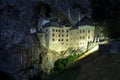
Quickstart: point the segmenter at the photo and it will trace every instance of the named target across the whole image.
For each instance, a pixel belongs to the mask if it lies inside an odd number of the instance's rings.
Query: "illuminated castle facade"
[[[39,33],[37,33],[38,36],[42,45],[43,46],[51,50],[58,51],[56,52],[64,51],[70,48],[74,49],[72,50],[82,49],[86,49],[89,42],[93,42],[94,40],[94,33],[95,27],[90,19],[86,17],[83,18],[83,19],[73,26],[71,27],[67,27],[63,26],[63,27],[60,26],[55,23],[54,24],[56,25],[52,25],[51,22],[48,23],[39,29],[40,30]]]

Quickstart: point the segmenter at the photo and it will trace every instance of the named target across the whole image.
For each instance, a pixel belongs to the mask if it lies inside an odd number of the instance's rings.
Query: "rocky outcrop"
[[[43,59],[42,60],[42,69],[48,69],[52,67],[53,67],[53,62],[57,59],[63,56],[59,55],[59,53],[53,52],[55,51],[45,50],[46,49],[40,47],[40,44],[38,39],[36,36],[36,34],[30,34],[30,29],[34,27],[36,27],[39,18],[43,16],[44,17],[54,20],[59,20],[59,16],[62,15],[61,18],[64,23],[64,19],[71,22],[75,22],[79,19],[73,19],[74,16],[73,15],[77,14],[76,12],[78,8],[75,7],[75,11],[72,7],[72,3],[75,4],[72,0],[69,2],[65,0],[59,1],[61,0],[52,1],[54,0],[0,0],[0,68],[1,70],[5,70],[12,73],[15,76],[16,80],[27,80],[29,76],[33,75],[31,73],[36,71],[33,70],[36,63],[36,60],[39,60],[41,55]],[[43,14],[47,11],[52,10],[52,15],[50,11],[50,18],[48,12],[44,15],[41,16],[40,14],[42,10],[38,10],[42,8],[38,8],[41,4],[37,6],[36,5],[37,2],[43,2],[41,3],[46,6],[42,9],[46,9],[47,10],[43,11]],[[82,5],[88,3],[88,1],[87,0],[83,1],[76,1],[78,2],[82,2],[83,4],[79,3]],[[85,6],[85,5],[82,7],[87,7],[89,5]],[[70,9],[67,8],[71,7],[70,8]],[[47,67],[47,68],[45,67],[46,65]],[[69,12],[69,16],[68,14]]]

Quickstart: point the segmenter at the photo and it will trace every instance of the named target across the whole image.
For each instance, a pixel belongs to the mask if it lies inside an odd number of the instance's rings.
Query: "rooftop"
[[[77,26],[89,25],[91,26],[94,25],[93,22],[89,17],[86,16],[83,18],[75,24],[72,28],[73,29],[75,29],[79,27]]]

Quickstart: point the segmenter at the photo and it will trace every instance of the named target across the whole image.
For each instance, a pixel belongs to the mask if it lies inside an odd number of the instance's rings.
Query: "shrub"
[[[73,62],[74,61],[76,61],[74,60],[78,58],[78,55],[74,54],[75,55],[72,55],[68,57],[65,59],[59,59],[55,62],[54,67],[55,72],[56,71],[61,70],[67,65]]]

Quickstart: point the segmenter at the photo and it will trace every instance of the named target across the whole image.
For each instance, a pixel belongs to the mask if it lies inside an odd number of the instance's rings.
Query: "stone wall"
[[[87,48],[88,42],[93,42],[94,38],[94,28],[95,30],[94,26],[80,26],[76,29],[69,29],[72,27],[56,27],[51,26],[43,28],[43,30],[46,34],[41,33],[40,36],[38,34],[39,38],[41,35],[41,40],[40,40],[42,45],[51,50],[57,51],[58,52],[67,50],[68,48],[72,48],[76,50],[82,48]]]

